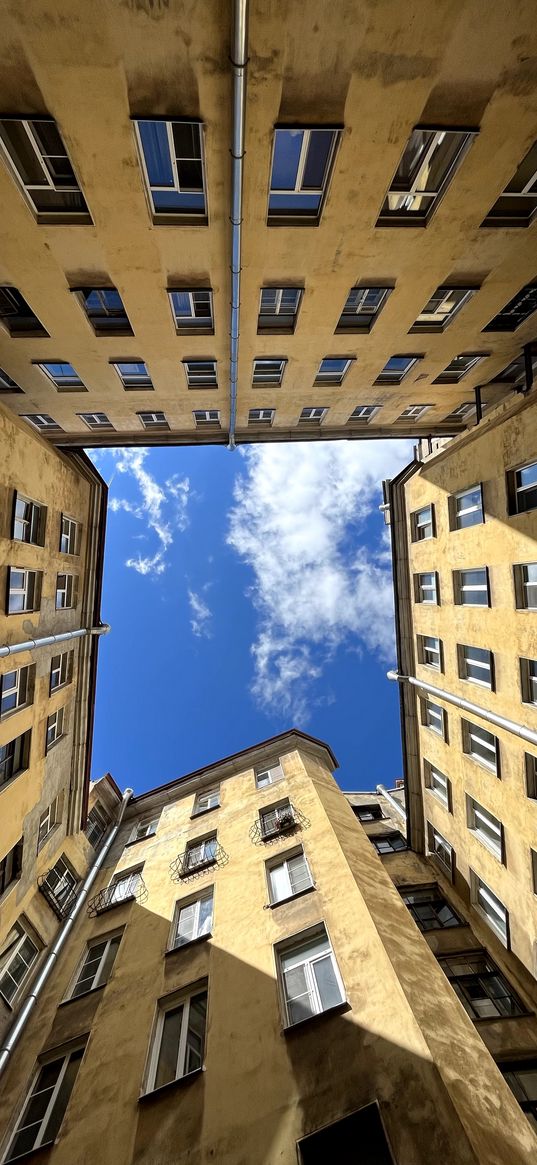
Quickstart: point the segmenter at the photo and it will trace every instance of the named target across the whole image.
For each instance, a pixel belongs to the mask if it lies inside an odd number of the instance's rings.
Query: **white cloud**
[[[381,525],[374,546],[366,545],[363,527],[369,515],[377,513],[381,499],[380,483],[383,477],[394,476],[413,455],[410,442],[366,441],[251,446],[244,452],[245,472],[236,480],[227,541],[253,570],[254,582],[248,593],[260,615],[258,638],[252,648],[254,662],[253,695],[257,702],[303,723],[308,721],[312,704],[312,686],[338,648],[373,651],[381,660],[392,661],[394,647],[392,586],[389,547]]]
[[[167,567],[166,553],[172,543],[175,531],[183,532],[188,525],[188,506],[191,495],[190,482],[188,477],[180,479],[178,475],[173,475],[161,486],[144,466],[149,450],[133,448],[113,450],[116,461],[110,485],[117,474],[131,475],[139,491],[139,500],[133,502],[117,497],[112,497],[108,506],[112,512],[123,511],[145,522],[157,537],[157,548],[152,555],[131,557],[127,559],[125,565],[144,575],[161,575]]]
[[[190,623],[193,634],[198,637],[211,638],[210,621],[212,617],[212,613],[208,605],[198,592],[188,589],[188,597],[192,615]]]

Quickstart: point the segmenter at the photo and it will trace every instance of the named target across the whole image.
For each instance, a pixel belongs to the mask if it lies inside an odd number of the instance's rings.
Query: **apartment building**
[[[72,834],[78,834],[86,814],[98,640],[103,629],[99,614],[106,499],[106,486],[84,453],[61,454],[0,405],[0,968],[5,951],[20,945],[33,961],[50,937],[54,923],[37,892],[38,882]]]
[[[354,1143],[366,1165],[429,1165],[434,1156],[454,1165],[527,1165],[535,1159],[536,1135],[480,1034],[482,1022],[445,972],[394,881],[409,862],[405,881],[431,883],[430,862],[408,851],[379,856],[332,775],[337,762],[327,744],[293,729],[171,783],[130,798],[128,790],[80,897],[67,939],[39,993],[20,1042],[6,1034],[0,1112],[1,1161],[5,1163],[42,1154],[54,1165],[97,1160],[113,1165],[219,1161],[224,1165],[319,1164],[332,1149],[342,1159]],[[534,988],[517,982],[512,1012],[497,1015],[496,1046],[535,1046],[537,1023],[531,1015]],[[499,966],[493,973],[491,997],[514,998]],[[93,808],[101,813],[104,800],[96,787]]]
[[[371,4],[365,21],[352,1],[236,0],[149,2],[121,5],[73,0],[62,15],[49,0],[29,0],[25,5],[2,4],[2,29],[10,67],[0,75],[0,238],[0,389],[8,406],[57,445],[165,444],[441,435],[464,430],[481,408],[509,396],[526,352],[526,376],[531,365],[537,303],[534,234],[537,122],[529,63],[535,39],[535,4],[484,5],[482,0]]]
[[[429,457],[406,468],[389,486],[397,623],[399,681],[412,848],[433,855],[442,887],[453,886],[474,925],[484,919],[500,944],[532,975],[537,975],[537,410],[534,393],[503,402],[479,425]]]

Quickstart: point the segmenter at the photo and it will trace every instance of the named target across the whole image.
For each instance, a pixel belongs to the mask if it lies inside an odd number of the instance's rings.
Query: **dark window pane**
[[[310,141],[304,173],[301,185],[303,189],[318,190],[323,188],[333,137],[332,133],[325,131],[311,131]]]

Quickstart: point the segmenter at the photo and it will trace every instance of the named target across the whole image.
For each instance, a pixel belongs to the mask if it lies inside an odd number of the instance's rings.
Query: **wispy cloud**
[[[245,452],[245,471],[236,482],[227,540],[254,573],[253,585],[248,592],[260,615],[260,630],[252,649],[255,667],[251,693],[259,704],[292,716],[295,721],[306,723],[311,711],[314,684],[338,648],[373,651],[382,660],[391,660],[393,653],[393,601],[388,549],[383,531],[366,536],[365,525],[369,516],[379,510],[381,478],[394,475],[411,458],[411,443],[371,442],[250,446]]]
[[[189,588],[188,593],[188,598],[192,616],[190,624],[193,634],[198,637],[211,638],[211,632],[210,621],[212,617],[212,613],[208,605],[199,593],[198,593]]]
[[[149,450],[143,449],[121,449],[113,451],[116,461],[112,482],[116,474],[128,475],[133,478],[140,496],[133,502],[121,497],[113,496],[108,504],[112,512],[123,511],[145,522],[149,530],[157,536],[157,547],[153,554],[139,555],[127,559],[125,565],[144,575],[160,576],[167,567],[166,554],[173,541],[174,531],[185,531],[189,521],[188,508],[191,492],[189,479],[173,475],[160,485],[144,465]]]

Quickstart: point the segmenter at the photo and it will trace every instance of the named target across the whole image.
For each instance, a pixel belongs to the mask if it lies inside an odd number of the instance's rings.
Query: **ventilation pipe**
[[[29,640],[17,644],[0,646],[0,658],[2,658],[26,651],[57,644],[91,635],[99,636],[110,632],[110,624],[101,624],[97,627],[83,628],[66,632]]]
[[[231,303],[230,326],[230,389],[229,450],[235,450],[235,439],[240,323],[240,298],[242,231],[242,200],[245,112],[247,56],[247,16],[248,0],[234,0],[231,42],[231,62],[233,77],[233,95],[231,161]]]
[[[492,724],[519,737],[533,746],[537,746],[537,732],[531,730],[491,711],[486,710],[461,697],[411,676],[405,676],[391,669],[387,674],[387,678],[402,683],[407,683],[443,700]]]
[[[0,1049],[0,1077],[10,1061],[10,1057],[47,982],[59,955],[86,900],[89,892],[117,835],[128,803],[134,792],[128,787],[123,794],[117,820],[88,874],[70,912],[60,929],[52,947],[13,1024],[8,1031]]]

